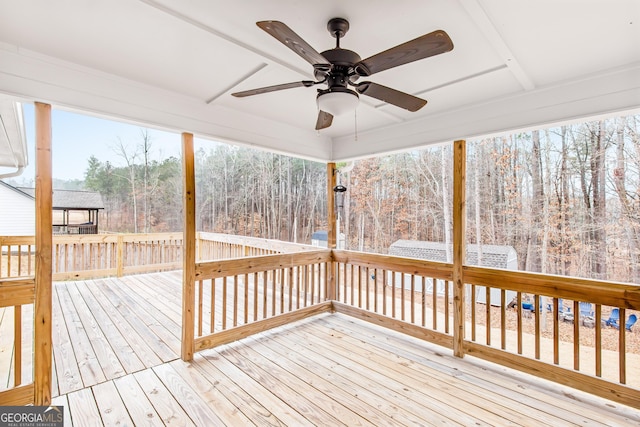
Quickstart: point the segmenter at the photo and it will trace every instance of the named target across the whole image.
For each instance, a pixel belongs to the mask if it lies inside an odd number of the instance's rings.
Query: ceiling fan
[[[233,93],[234,97],[244,97],[298,87],[310,87],[320,84],[326,84],[328,89],[318,89],[317,100],[319,111],[315,130],[327,129],[332,123],[333,117],[355,109],[359,100],[358,94],[366,95],[413,112],[423,107],[428,101],[412,95],[369,81],[357,82],[360,77],[365,77],[398,66],[447,52],[453,50],[453,43],[445,31],[439,30],[424,35],[384,51],[362,60],[357,53],[340,47],[340,39],[349,31],[349,22],[342,18],[332,18],[327,25],[327,29],[336,40],[336,47],[319,53],[284,23],[277,21],[261,21],[256,23],[259,27],[299,55],[313,66],[316,81],[307,80],[270,86]]]

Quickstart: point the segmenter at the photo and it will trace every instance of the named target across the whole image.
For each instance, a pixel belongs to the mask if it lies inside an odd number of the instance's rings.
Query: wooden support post
[[[327,247],[332,250],[336,250],[336,223],[335,200],[335,195],[333,190],[336,185],[336,174],[335,163],[327,163],[327,223],[328,227],[327,240]],[[336,292],[335,267],[333,262],[329,262],[327,270],[327,300],[335,300],[336,296]]]
[[[336,249],[336,222],[335,199],[335,195],[333,190],[336,185],[336,174],[335,163],[327,163],[327,208],[328,238],[327,247],[330,249]]]
[[[51,401],[52,349],[52,327],[51,323],[52,309],[52,187],[51,132],[51,106],[47,104],[35,103],[36,146],[35,209],[35,240],[36,246],[35,265],[34,346],[34,405],[43,406],[49,405]]]
[[[454,355],[458,357],[464,357],[465,319],[465,286],[463,274],[463,267],[465,255],[466,225],[466,197],[465,193],[466,179],[466,142],[463,140],[454,141],[453,154],[453,273],[453,303],[454,307],[453,318],[454,327],[453,332],[453,345]]]
[[[124,273],[124,240],[123,235],[117,235],[116,252],[116,273],[117,277],[122,277]]]
[[[183,236],[183,281],[182,304],[182,332],[181,355],[182,360],[189,361],[193,359],[194,346],[195,300],[195,289],[196,237],[195,210],[195,180],[193,134],[183,132],[182,137],[183,179],[183,209],[184,213]]]

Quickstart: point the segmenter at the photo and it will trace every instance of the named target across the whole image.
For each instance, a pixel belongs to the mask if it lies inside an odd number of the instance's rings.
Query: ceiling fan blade
[[[322,69],[330,69],[331,65],[324,56],[319,53],[284,23],[277,21],[261,21],[256,23],[259,27],[285,45],[312,65],[323,65]]]
[[[308,87],[312,86],[317,83],[313,81],[301,81],[299,82],[295,82],[264,87],[240,92],[232,93],[232,96],[237,97],[244,97],[266,93],[276,91],[298,87]]]
[[[319,130],[327,128],[331,126],[333,118],[333,115],[324,111],[320,110],[318,116],[316,124],[315,130]]]
[[[364,76],[368,76],[381,71],[426,58],[447,52],[452,50],[454,46],[452,41],[446,32],[442,30],[437,30],[372,56],[361,61],[354,67],[357,74]]]
[[[361,82],[355,86],[358,93],[372,97],[410,111],[413,112],[417,111],[425,105],[426,105],[427,101],[409,94],[378,84],[371,82]]]

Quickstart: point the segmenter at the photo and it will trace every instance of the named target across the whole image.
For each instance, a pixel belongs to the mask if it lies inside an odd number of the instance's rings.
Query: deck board
[[[115,306],[109,301],[103,291],[103,288],[108,285],[105,282],[95,281],[95,285],[90,287],[90,290],[101,304],[106,313],[112,321],[114,325],[122,335],[145,367],[150,367],[162,363],[160,359],[149,345],[129,322],[131,319],[124,316],[118,309],[118,302]]]
[[[133,375],[128,375],[123,377],[113,380],[115,386],[123,402],[126,402],[126,407],[129,415],[134,425],[139,426],[161,426],[165,425]]]
[[[181,274],[173,272],[148,274],[121,278],[55,283],[53,311],[54,365],[57,387],[54,403],[65,406],[66,425],[247,425],[270,426],[341,425],[554,425],[640,425],[640,411],[468,356],[463,359],[452,357],[450,350],[341,314],[326,313],[251,336],[240,341],[197,353],[192,362],[183,362],[178,356],[179,343]],[[239,320],[244,320],[244,306],[240,303]],[[252,298],[247,307],[253,310]]]

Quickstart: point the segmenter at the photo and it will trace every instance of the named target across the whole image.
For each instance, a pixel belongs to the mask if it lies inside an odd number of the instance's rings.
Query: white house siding
[[[29,197],[14,190],[4,185],[0,185],[0,236],[35,235],[35,207],[34,200]]]

